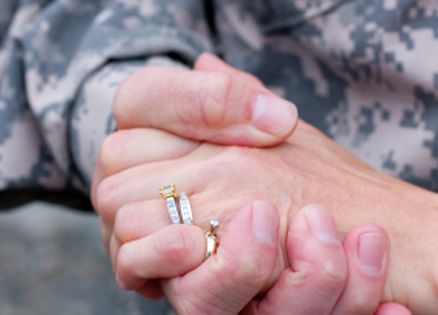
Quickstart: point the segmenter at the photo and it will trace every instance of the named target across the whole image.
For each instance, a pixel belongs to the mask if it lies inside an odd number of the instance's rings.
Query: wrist
[[[397,185],[392,186],[392,205],[390,210],[393,219],[388,223],[387,230],[391,237],[392,249],[390,268],[387,284],[386,293],[391,292],[391,298],[396,301],[404,303],[410,307],[414,314],[435,314],[438,307],[438,248],[437,243],[438,221],[438,195],[434,193],[406,183],[401,182]]]

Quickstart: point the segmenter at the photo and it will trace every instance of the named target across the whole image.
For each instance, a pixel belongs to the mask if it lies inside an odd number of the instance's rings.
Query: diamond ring
[[[217,220],[215,219],[210,221],[210,226],[209,230],[205,233],[207,244],[206,248],[205,259],[207,259],[212,255],[216,254],[217,250],[219,246],[219,238],[217,234],[217,229],[219,228],[220,224],[221,223]]]
[[[180,224],[181,222],[177,204],[176,199],[177,197],[176,188],[174,184],[169,184],[171,185],[167,185],[160,187],[159,191],[162,198],[166,200],[166,204],[167,208],[172,224]]]

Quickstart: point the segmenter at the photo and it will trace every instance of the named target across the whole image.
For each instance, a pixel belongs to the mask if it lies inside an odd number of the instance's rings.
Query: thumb
[[[269,284],[278,258],[279,217],[276,209],[271,204],[261,201],[257,201],[251,206],[240,210],[227,226],[226,230],[222,236],[217,254],[212,256],[197,268],[180,278],[176,278],[163,282],[163,288],[169,300],[179,314],[216,314],[233,315],[239,313],[249,301]]]
[[[113,106],[113,114],[119,129],[140,128],[151,128],[160,129],[188,139],[228,145],[265,146],[271,146],[285,141],[292,133],[298,120],[297,110],[295,105],[275,95],[269,91],[257,80],[232,68],[208,55],[202,55],[198,61],[204,69],[208,69],[207,64],[221,69],[214,71],[188,71],[179,69],[160,67],[147,67],[133,74],[124,81],[117,91]]]
[[[405,307],[399,304],[393,303],[384,303],[386,304],[382,304],[374,314],[375,315],[412,315],[412,313]]]

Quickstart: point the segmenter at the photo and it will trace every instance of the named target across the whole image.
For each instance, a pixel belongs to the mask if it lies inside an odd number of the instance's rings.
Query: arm
[[[10,12],[6,17],[1,16],[3,45],[0,54],[0,122],[2,129],[0,136],[0,207],[7,208],[35,198],[67,203],[82,207],[89,207],[85,194],[89,187],[91,175],[100,142],[114,127],[111,123],[111,111],[112,97],[118,84],[132,72],[150,62],[155,64],[152,57],[161,56],[159,63],[190,65],[200,51],[212,49],[209,39],[210,34],[205,20],[203,3],[199,1],[166,1],[166,6],[138,3],[131,5],[122,1],[77,1],[73,7],[64,1],[52,0],[44,6],[35,2],[18,8],[10,2],[3,14]],[[9,28],[3,27],[9,22]]]

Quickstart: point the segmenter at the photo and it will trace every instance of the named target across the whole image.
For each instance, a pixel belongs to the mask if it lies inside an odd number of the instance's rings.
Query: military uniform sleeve
[[[200,52],[212,49],[203,0],[118,0],[106,1],[70,0],[42,0],[26,1],[26,5],[17,8],[12,0],[6,0],[11,3],[8,16],[0,17],[0,31],[3,31],[0,58],[0,208],[10,207],[35,198],[58,202],[80,207],[87,207],[87,194],[100,143],[106,135],[114,129],[111,113],[112,98],[119,83],[133,71],[150,63],[156,63],[189,66]]]

